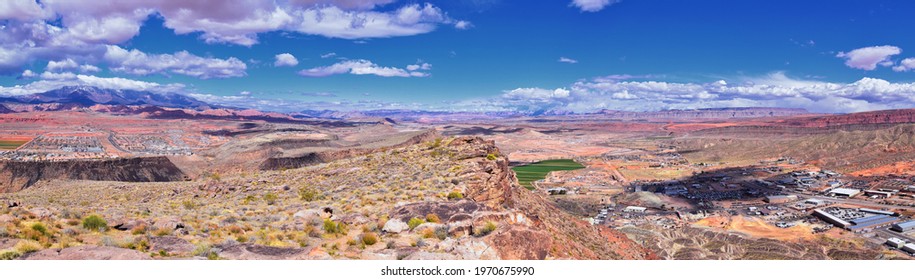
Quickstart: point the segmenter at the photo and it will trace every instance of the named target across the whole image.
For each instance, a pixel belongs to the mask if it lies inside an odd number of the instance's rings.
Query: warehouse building
[[[639,213],[644,212],[648,209],[644,207],[632,206],[628,206],[622,211],[625,212],[637,212]]]
[[[885,244],[892,248],[897,249],[901,249],[906,243],[906,242],[898,238],[889,238],[886,242]]]
[[[796,195],[774,195],[772,196],[767,196],[764,200],[765,202],[770,203],[785,203],[794,201],[798,199]]]
[[[892,216],[897,216],[898,214],[894,212],[867,208],[859,208],[858,210],[862,212],[874,214]]]
[[[829,191],[828,194],[833,196],[840,197],[849,197],[847,198],[853,197],[859,194],[861,190],[846,188],[836,188]]]
[[[890,224],[898,221],[898,218],[887,215],[875,215],[862,218],[855,219],[850,221],[852,226],[848,227],[849,230],[856,231],[877,227]]]
[[[915,254],[915,243],[909,243],[902,247],[902,250],[906,252],[911,254]]]
[[[852,224],[840,218],[826,212],[820,209],[815,209],[813,215],[822,219],[827,222],[841,228],[848,228]]]
[[[892,226],[892,230],[900,232],[907,232],[912,230],[915,229],[915,220],[905,222],[896,224]]]

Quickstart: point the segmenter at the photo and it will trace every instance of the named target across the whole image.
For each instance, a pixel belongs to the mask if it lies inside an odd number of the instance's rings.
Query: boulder
[[[154,222],[154,227],[161,229],[165,229],[174,230],[178,229],[185,228],[185,226],[182,222],[180,218],[172,216],[168,216],[157,219],[155,223]]]
[[[300,260],[313,259],[309,254],[310,249],[302,248],[290,248],[266,246],[253,244],[240,244],[230,245],[226,244],[217,246],[220,250],[219,257],[227,259],[240,260]]]
[[[191,252],[195,250],[195,246],[188,241],[178,237],[170,236],[164,236],[160,237],[149,237],[150,248],[149,252],[159,253],[157,252],[164,251],[170,254],[186,254]]]
[[[25,255],[20,259],[31,260],[150,260],[151,258],[148,254],[133,250],[115,247],[101,246],[95,246],[90,245],[86,246],[72,247],[61,249],[46,249]]]
[[[53,216],[53,212],[48,209],[39,207],[37,208],[33,208],[28,211],[30,213],[39,219],[45,219],[49,218]]]
[[[384,225],[382,229],[383,232],[392,233],[399,233],[408,230],[409,228],[408,224],[398,219],[389,219]]]
[[[297,221],[301,221],[308,224],[315,225],[320,225],[323,221],[320,211],[311,209],[307,209],[309,210],[304,210],[296,212],[292,217]]]

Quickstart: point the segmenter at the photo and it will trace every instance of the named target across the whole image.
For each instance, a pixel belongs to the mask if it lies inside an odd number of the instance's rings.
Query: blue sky
[[[406,108],[444,110],[551,110],[592,111],[601,109],[648,110],[735,106],[799,107],[822,112],[844,112],[915,107],[914,74],[915,38],[905,32],[915,25],[915,3],[907,1],[685,1],[663,0],[463,1],[331,0],[241,1],[225,6],[224,2],[155,0],[128,2],[12,0],[0,5],[0,94],[26,94],[68,84],[85,84],[118,88],[181,92],[212,102],[271,110]]]

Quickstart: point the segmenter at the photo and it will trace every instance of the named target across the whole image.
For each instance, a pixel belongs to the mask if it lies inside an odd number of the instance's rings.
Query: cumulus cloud
[[[285,66],[295,66],[299,64],[298,60],[291,54],[287,53],[283,53],[281,54],[276,54],[275,59],[274,66],[278,67]]]
[[[0,95],[22,95],[40,93],[60,88],[66,86],[90,86],[109,89],[147,91],[159,93],[168,93],[181,92],[185,91],[185,85],[177,83],[171,84],[162,84],[129,79],[116,77],[100,77],[91,75],[77,74],[68,72],[62,73],[57,73],[45,72],[41,74],[41,79],[27,84],[5,87],[0,85]]]
[[[331,53],[327,53],[320,56],[322,58],[330,58],[336,56],[337,54],[333,52],[329,52]]]
[[[413,68],[413,70],[394,67],[386,67],[380,66],[368,60],[348,60],[339,62],[329,66],[316,67],[299,71],[298,74],[307,77],[323,77],[340,74],[369,75],[373,75],[385,77],[425,77],[430,75],[426,72],[416,70],[426,70],[431,69],[431,65],[427,64],[419,65],[411,65],[407,68]]]
[[[118,46],[109,45],[103,59],[110,65],[111,71],[143,76],[153,74],[178,74],[203,79],[218,78],[241,77],[246,75],[247,65],[239,59],[232,57],[228,59],[206,58],[197,56],[185,51],[180,51],[174,54],[148,54],[135,49],[129,51]]]
[[[558,62],[560,62],[572,64],[578,63],[578,61],[577,60],[565,57],[560,57],[558,60]]]
[[[32,71],[28,69],[26,69],[20,74],[19,79],[29,79],[37,77],[38,75]]]
[[[915,69],[915,58],[907,58],[900,61],[899,65],[893,67],[892,69],[897,72],[906,72]]]
[[[539,88],[519,88],[505,91],[493,104],[499,104],[505,109],[512,109],[536,111],[543,110],[561,110],[581,112],[591,112],[602,109],[638,111],[650,111],[666,109],[687,109],[721,107],[798,107],[817,112],[855,112],[872,110],[915,107],[915,83],[892,83],[882,79],[864,78],[852,83],[834,83],[818,81],[793,79],[779,71],[762,77],[744,78],[730,82],[723,80],[707,83],[675,83],[656,81],[627,81],[603,77],[575,82],[567,87],[553,89]]]
[[[415,64],[409,65],[405,68],[410,71],[423,70],[430,70],[432,69],[432,65],[428,63],[417,63],[419,64]]]
[[[463,20],[458,20],[454,25],[454,26],[456,29],[465,30],[470,28],[474,26],[473,25],[471,22]]]
[[[573,0],[570,5],[578,8],[584,12],[596,12],[601,10],[608,6],[621,2],[618,0]]]
[[[320,35],[333,38],[354,39],[379,38],[416,35],[430,32],[434,30],[438,24],[453,22],[439,8],[427,3],[426,5],[414,4],[408,5],[391,12],[359,11],[347,11],[333,6],[297,11],[296,16],[302,20],[293,29],[302,33]]]
[[[354,40],[416,35],[431,32],[441,25],[454,25],[459,28],[469,27],[469,22],[453,19],[433,4],[406,4],[398,8],[374,9],[396,1],[392,0],[340,0],[240,1],[227,5],[221,0],[200,0],[196,1],[174,0],[45,0],[40,2],[25,0],[0,0],[0,20],[4,21],[0,34],[0,74],[19,74],[23,65],[36,60],[58,60],[103,54],[107,46],[122,44],[138,35],[143,24],[151,17],[161,17],[164,26],[179,34],[196,34],[207,43],[224,43],[250,46],[258,43],[258,35],[265,32],[282,31]]]
[[[899,47],[887,45],[883,46],[877,46],[860,48],[847,52],[841,52],[837,54],[837,58],[844,58],[847,66],[855,69],[872,70],[876,69],[878,65],[883,66],[892,66],[893,64],[889,57],[900,54],[902,51]]]

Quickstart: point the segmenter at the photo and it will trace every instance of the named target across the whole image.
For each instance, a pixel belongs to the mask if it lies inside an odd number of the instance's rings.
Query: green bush
[[[376,234],[371,232],[367,232],[369,233],[364,233],[362,237],[362,243],[365,245],[370,246],[376,244],[379,240]]]
[[[22,254],[16,251],[10,250],[6,250],[8,251],[4,251],[0,252],[0,260],[13,260],[19,258]]]
[[[486,156],[487,159],[492,161],[496,160],[498,156],[495,154],[491,153]]]
[[[448,199],[450,200],[459,199],[463,199],[463,197],[464,197],[462,193],[455,191],[451,191],[447,196]]]
[[[278,199],[278,197],[276,194],[272,193],[268,193],[263,196],[264,200],[268,205],[272,205],[275,204]]]
[[[300,198],[305,201],[309,202],[314,201],[318,199],[319,195],[318,191],[312,187],[306,186],[301,188],[300,188],[298,192]]]
[[[32,224],[30,228],[35,231],[40,233],[43,235],[48,235],[48,231],[46,227],[41,223],[39,222],[35,222],[37,223]]]
[[[97,215],[91,215],[83,219],[82,226],[89,230],[97,231],[101,231],[107,229],[107,223],[104,219]]]
[[[415,229],[418,226],[426,222],[425,221],[425,220],[415,217],[413,218],[412,218],[408,221],[408,225],[410,229],[411,230]]]
[[[335,222],[329,219],[325,219],[324,221],[323,228],[326,234],[346,234],[346,228],[344,223],[340,222]]]
[[[487,223],[481,228],[476,229],[475,231],[475,235],[478,236],[484,236],[489,234],[497,229],[497,225],[493,222],[491,221],[487,221]]]

